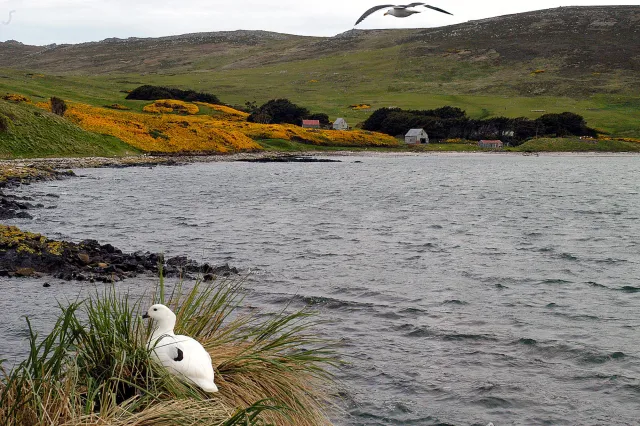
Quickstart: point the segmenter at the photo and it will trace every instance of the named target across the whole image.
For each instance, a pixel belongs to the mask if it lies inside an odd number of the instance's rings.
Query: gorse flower
[[[381,133],[357,130],[347,132],[321,129],[305,129],[299,126],[288,124],[268,124],[252,123],[245,121],[248,114],[225,106],[197,102],[201,106],[213,110],[215,114],[196,114],[199,110],[196,104],[173,100],[160,100],[144,107],[144,111],[154,113],[150,114],[107,108],[101,108],[79,103],[68,103],[69,108],[64,116],[86,130],[97,133],[112,135],[132,146],[147,152],[162,153],[210,152],[223,153],[258,150],[263,148],[255,141],[262,139],[279,139],[300,141],[317,145],[360,146],[397,146],[398,142],[395,138]],[[37,103],[39,107],[50,110],[50,103]]]

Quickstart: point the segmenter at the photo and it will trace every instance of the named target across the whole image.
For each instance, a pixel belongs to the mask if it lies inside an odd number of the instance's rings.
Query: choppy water
[[[213,163],[174,167],[78,170],[82,178],[38,184],[22,190],[31,194],[59,194],[46,203],[57,209],[36,211],[37,219],[11,221],[24,229],[73,240],[94,238],[127,251],[148,250],[188,255],[198,260],[223,262],[254,271],[248,302],[275,311],[293,300],[293,307],[313,306],[328,323],[319,333],[343,340],[341,350],[349,364],[339,372],[346,412],[336,418],[336,424],[497,424],[610,425],[639,424],[640,401],[640,156],[439,156],[347,157],[340,163]],[[25,332],[23,320],[15,317],[29,312],[42,319],[54,311],[55,301],[42,295],[76,295],[78,283],[60,283],[43,290],[38,281],[3,281],[0,332],[14,340],[0,342],[0,354],[17,355]]]

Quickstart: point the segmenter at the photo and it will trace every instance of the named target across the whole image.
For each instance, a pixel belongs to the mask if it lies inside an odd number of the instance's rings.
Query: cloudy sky
[[[351,29],[359,16],[370,7],[386,2],[378,0],[326,0],[322,1],[286,0],[50,0],[0,0],[0,41],[15,39],[26,44],[72,43],[101,40],[110,37],[154,37],[187,33],[244,29],[263,30],[303,35],[332,36]],[[447,25],[495,16],[562,6],[607,5],[637,5],[638,1],[612,0],[514,0],[507,2],[503,0],[429,0],[429,4],[452,12],[451,16],[419,7],[422,13],[402,19],[384,15],[384,11],[377,12],[357,26],[362,29],[381,28],[421,28]]]

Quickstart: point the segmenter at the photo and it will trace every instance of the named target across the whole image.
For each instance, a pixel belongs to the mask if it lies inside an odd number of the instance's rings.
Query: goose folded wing
[[[175,348],[172,352],[172,356],[175,355],[173,359],[172,367],[177,371],[186,377],[197,383],[200,379],[213,382],[213,370],[211,358],[207,351],[195,340],[187,337],[179,339],[176,343]]]

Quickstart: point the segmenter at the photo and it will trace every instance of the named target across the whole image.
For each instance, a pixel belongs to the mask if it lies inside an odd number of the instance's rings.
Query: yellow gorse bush
[[[116,103],[112,104],[103,106],[106,108],[107,108],[119,110],[130,110],[130,108],[126,106]]]
[[[7,94],[1,97],[4,100],[16,102],[25,102],[30,103],[31,101],[28,97],[18,94]]]
[[[195,104],[177,100],[167,99],[162,100],[158,100],[151,104],[144,107],[143,111],[151,113],[173,113],[194,115],[199,112],[199,108]]]
[[[248,113],[241,111],[235,109],[227,106],[207,103],[201,102],[194,102],[195,104],[208,107],[222,114],[215,117],[221,119],[232,121],[246,121],[246,119],[249,115]]]
[[[112,135],[135,147],[148,152],[164,152],[168,153],[191,152],[217,152],[221,153],[261,149],[257,143],[241,133],[214,125],[215,122],[206,116],[180,116],[172,114],[157,114],[152,115],[99,108],[83,104],[71,104],[65,115],[85,130]]]
[[[355,105],[350,105],[349,107],[354,110],[370,109],[371,107],[371,105],[367,104],[353,104]]]
[[[221,116],[198,115],[154,114],[147,114],[96,107],[84,104],[67,103],[68,109],[65,116],[84,129],[92,132],[112,135],[133,146],[146,152],[169,153],[194,152],[223,153],[263,149],[255,140],[264,139],[280,139],[300,141],[320,145],[361,146],[396,146],[399,142],[394,138],[385,134],[358,130],[348,132],[331,130],[307,129],[292,124],[267,124],[251,123],[244,120],[246,114],[228,107],[217,105],[205,104],[210,108],[223,112]],[[50,109],[49,103],[37,103],[39,107]]]

